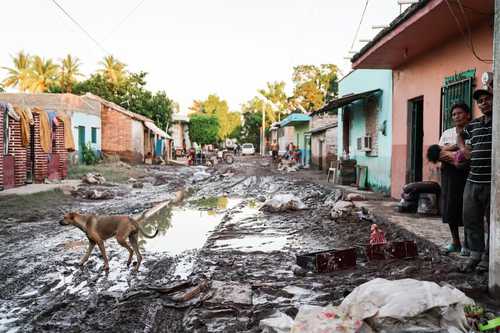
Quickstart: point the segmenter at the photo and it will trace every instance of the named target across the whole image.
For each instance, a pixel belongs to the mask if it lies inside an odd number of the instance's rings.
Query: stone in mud
[[[156,175],[154,180],[153,182],[153,186],[158,186],[163,185],[169,183],[169,177],[165,175]]]
[[[266,201],[266,197],[262,195],[257,197],[257,201],[261,202],[265,202]]]
[[[301,267],[297,265],[293,265],[292,268],[292,272],[297,276],[306,276],[307,272],[306,270]]]
[[[355,193],[349,193],[346,198],[347,201],[362,201],[366,200],[365,196],[361,195],[363,194]]]
[[[247,284],[243,284],[232,282],[216,281],[212,281],[211,288],[213,295],[207,302],[215,304],[223,304],[230,303],[242,305],[252,305],[252,291],[251,286]]]
[[[141,182],[137,182],[137,181],[133,183],[132,186],[133,188],[140,189],[144,187],[144,184]]]
[[[83,183],[91,185],[97,185],[104,184],[106,181],[104,177],[98,173],[88,173],[81,178],[81,179]]]
[[[354,207],[353,203],[350,201],[339,201],[335,203],[330,212],[330,217],[333,219],[337,219],[343,216],[350,214],[352,210]]]
[[[84,198],[92,200],[108,200],[114,198],[114,196],[113,192],[109,191],[102,191],[94,190],[90,190],[85,192]]]
[[[137,182],[137,179],[136,179],[132,177],[130,178],[129,178],[127,182],[129,183],[133,183]]]

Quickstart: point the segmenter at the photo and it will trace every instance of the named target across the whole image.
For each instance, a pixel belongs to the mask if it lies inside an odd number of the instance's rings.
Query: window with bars
[[[445,78],[443,87],[441,89],[441,133],[447,129],[453,127],[451,112],[451,107],[458,102],[465,102],[472,109],[472,95],[474,87],[474,80],[476,73],[476,69],[472,69]]]

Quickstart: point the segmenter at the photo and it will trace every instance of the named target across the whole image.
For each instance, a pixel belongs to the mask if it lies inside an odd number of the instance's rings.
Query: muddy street
[[[423,280],[448,283],[464,291],[475,290],[486,285],[486,275],[459,273],[459,258],[441,255],[435,245],[394,224],[363,213],[353,207],[340,217],[331,219],[331,207],[345,195],[341,190],[305,180],[299,173],[280,172],[266,160],[247,156],[230,166],[222,165],[215,168],[169,166],[147,167],[139,180],[143,187],[135,187],[130,183],[120,183],[80,186],[79,191],[104,188],[114,196],[107,200],[81,199],[76,192],[48,205],[35,220],[30,212],[13,214],[3,211],[0,226],[0,332],[260,332],[259,322],[279,310],[293,318],[302,304],[320,305],[338,304],[357,286],[378,277],[394,280],[408,277]],[[88,241],[81,231],[71,226],[61,226],[62,211],[70,210],[98,214],[117,214],[136,215],[148,210],[152,212],[145,224],[146,231],[152,233],[158,228],[158,236],[152,239],[140,238],[139,243],[144,258],[138,274],[125,264],[129,253],[112,238],[105,243],[110,263],[109,273],[104,272],[102,256],[95,249],[86,265],[79,267],[79,261],[86,249]],[[387,239],[393,241],[414,240],[418,248],[418,256],[413,259],[368,260],[362,249],[369,241],[370,225],[375,222],[384,229]],[[296,256],[306,252],[357,247],[357,264],[354,268],[319,274],[296,266]],[[281,194],[292,194],[301,200],[305,209],[274,212],[264,208],[267,201]]]

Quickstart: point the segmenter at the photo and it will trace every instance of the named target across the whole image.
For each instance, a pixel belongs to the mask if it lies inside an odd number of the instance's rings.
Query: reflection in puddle
[[[152,239],[148,239],[141,237],[139,243],[141,247],[147,251],[156,252],[165,252],[171,255],[178,255],[187,250],[199,249],[203,246],[208,237],[208,233],[212,231],[221,222],[223,215],[223,210],[237,206],[241,201],[241,199],[232,199],[225,197],[216,197],[196,201],[196,208],[186,207],[166,206],[148,219],[143,228],[149,233],[153,233],[157,227],[160,230],[158,236]],[[200,208],[206,208],[211,210],[200,210]]]

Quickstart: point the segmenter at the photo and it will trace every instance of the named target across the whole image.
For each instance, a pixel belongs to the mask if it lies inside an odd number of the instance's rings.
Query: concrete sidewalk
[[[26,195],[43,192],[50,191],[56,189],[60,189],[64,192],[68,192],[79,185],[81,182],[81,180],[76,180],[73,179],[69,180],[64,180],[59,183],[43,184],[30,184],[22,186],[9,189],[8,190],[0,191],[0,196],[15,195]]]

